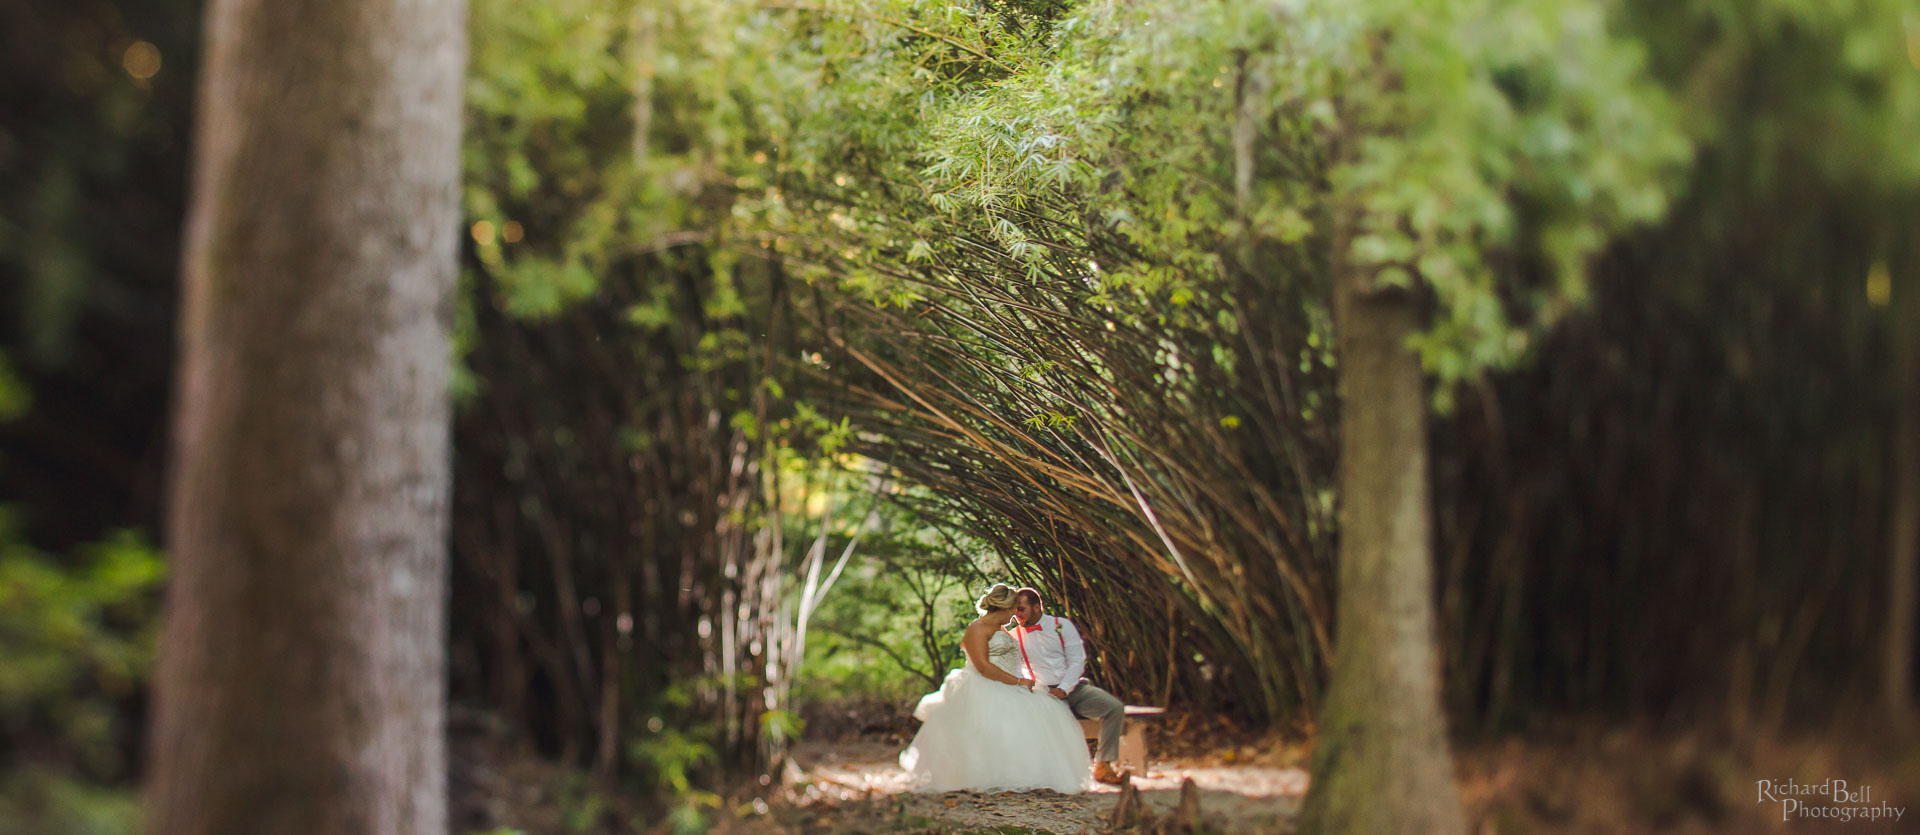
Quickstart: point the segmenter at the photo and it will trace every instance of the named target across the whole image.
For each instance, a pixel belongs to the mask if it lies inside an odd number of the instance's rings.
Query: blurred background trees
[[[1594,266],[1591,310],[1548,338],[1532,367],[1487,379],[1440,431],[1460,453],[1443,470],[1442,551],[1457,561],[1449,590],[1454,636],[1481,635],[1492,643],[1449,640],[1455,708],[1494,724],[1516,724],[1527,703],[1587,707],[1627,714],[1775,729],[1794,716],[1824,715],[1835,701],[1868,698],[1881,683],[1883,646],[1896,626],[1888,610],[1896,390],[1891,340],[1915,326],[1896,317],[1893,298],[1920,293],[1912,261],[1914,159],[1890,149],[1913,116],[1915,22],[1898,31],[1891,10],[1865,4],[1833,9],[1762,3],[1745,10],[1661,6],[1622,20],[1644,42],[1653,74],[1677,96],[1696,147],[1694,163],[1666,221],[1617,241]]]
[[[986,575],[1039,585],[1090,633],[1095,675],[1129,701],[1186,705],[1257,725],[1310,726],[1325,691],[1337,616],[1339,405],[1329,257],[1341,33],[1358,24],[1309,5],[1210,4],[1169,13],[1109,3],[510,3],[473,3],[456,394],[450,671],[458,734],[480,727],[591,775],[601,794],[652,797],[633,812],[693,824],[778,761],[810,704],[865,692],[905,701],[954,661],[947,635]],[[1447,721],[1464,735],[1525,731],[1568,713],[1740,734],[1814,729],[1911,686],[1914,508],[1911,370],[1904,301],[1920,295],[1918,159],[1903,149],[1920,116],[1920,24],[1894,2],[1533,4],[1528,30],[1488,39],[1471,71],[1421,79],[1452,120],[1433,130],[1367,137],[1393,166],[1394,222],[1364,252],[1409,279],[1431,390],[1434,594]],[[85,4],[4,12],[0,200],[0,497],[20,522],[5,537],[40,576],[86,586],[88,542],[155,540],[197,6]],[[8,770],[128,787],[143,715],[137,670],[108,709],[118,759],[93,760],[38,713],[5,725]],[[101,641],[140,641],[158,570],[99,591]],[[0,694],[0,704],[94,699],[70,678]],[[1489,111],[1553,118],[1459,121]]]

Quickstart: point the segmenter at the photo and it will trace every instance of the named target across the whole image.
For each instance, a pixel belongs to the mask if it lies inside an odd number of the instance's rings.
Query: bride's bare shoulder
[[[962,645],[969,648],[969,653],[975,644],[984,644],[988,639],[984,631],[980,628],[978,623],[969,623],[963,631],[962,636]]]
[[[965,630],[965,636],[986,636],[990,637],[990,633],[997,630],[997,626],[986,619],[982,618],[974,621],[968,624]]]

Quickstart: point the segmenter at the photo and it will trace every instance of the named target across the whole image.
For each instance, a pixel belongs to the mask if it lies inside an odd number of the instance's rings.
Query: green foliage
[[[1455,715],[1516,728],[1543,704],[1623,712],[1747,716],[1760,726],[1822,721],[1860,692],[1881,663],[1881,634],[1843,625],[1884,605],[1886,490],[1901,373],[1888,350],[1912,324],[1886,306],[1901,277],[1920,277],[1902,251],[1920,226],[1920,191],[1911,137],[1920,133],[1920,25],[1910,2],[1663,2],[1645,1],[1616,6],[1615,25],[1642,45],[1649,73],[1677,104],[1677,122],[1696,147],[1696,164],[1672,187],[1677,197],[1662,224],[1627,236],[1595,268],[1601,304],[1543,351],[1543,368],[1498,379],[1490,399],[1459,423],[1458,464],[1437,463],[1436,471],[1499,471],[1497,478],[1438,486],[1437,518],[1459,519],[1435,551],[1457,561],[1443,598],[1458,599],[1447,680]],[[1683,509],[1702,496],[1721,497],[1712,515],[1727,533],[1701,537]],[[1694,589],[1739,589],[1725,607],[1693,612]],[[1541,504],[1507,495],[1518,484],[1529,492],[1602,497]],[[1693,645],[1687,654],[1618,653],[1618,645]],[[1759,656],[1782,672],[1748,683],[1747,659]],[[1496,591],[1474,578],[1525,575],[1527,583]],[[1625,633],[1609,600],[1639,601]],[[1491,442],[1474,438],[1482,419],[1505,424]],[[1779,639],[1792,617],[1807,624],[1797,644]]]
[[[605,801],[597,792],[588,792],[584,796],[565,804],[564,824],[568,831],[574,833],[584,833],[596,828],[603,813]]]
[[[1377,284],[1409,286],[1432,304],[1428,327],[1415,341],[1444,409],[1458,384],[1515,363],[1588,297],[1588,264],[1607,247],[1662,217],[1686,183],[1703,113],[1754,98],[1711,72],[1680,79],[1674,65],[1724,66],[1756,41],[1837,37],[1845,71],[1823,74],[1778,124],[1758,123],[1783,143],[1820,141],[1826,166],[1901,176],[1915,164],[1892,146],[1913,136],[1909,30],[1890,2],[1689,4],[1675,27],[1661,4],[1610,6],[1555,0],[1491,0],[1158,4],[1084,2],[1021,26],[967,7],[848,0],[792,16],[795,34],[769,33],[765,8],[747,4],[715,6],[752,76],[731,82],[779,145],[762,159],[739,160],[734,239],[760,241],[843,304],[864,330],[849,337],[902,372],[935,369],[940,382],[917,382],[920,407],[888,410],[871,425],[885,447],[913,428],[935,437],[915,453],[999,440],[992,456],[959,454],[925,471],[936,479],[970,464],[974,478],[953,491],[957,519],[1047,507],[1005,543],[1036,550],[1060,520],[1081,530],[1128,526],[1142,534],[1090,549],[1123,553],[1157,541],[1167,552],[1157,563],[1216,612],[1245,602],[1245,554],[1280,554],[1296,599],[1253,604],[1256,610],[1314,609],[1328,586],[1313,579],[1335,521],[1313,446],[1334,405],[1328,257],[1343,254]],[[1283,461],[1254,464],[1279,496],[1248,511],[1205,493],[1209,477],[1180,471],[1194,455],[1169,451],[1192,425],[1139,417],[1159,402],[1188,422],[1231,430],[1243,416],[1306,426],[1246,443]],[[1096,482],[1080,519],[1060,511],[1062,484],[1041,464],[1009,464],[1018,452]],[[1247,340],[1292,340],[1285,379],[1262,378]],[[1252,649],[1300,626],[1296,614],[1243,641]],[[1114,521],[1112,496],[1136,497],[1137,518]],[[1304,527],[1313,539],[1277,543],[1259,531]],[[1784,86],[1807,64],[1783,58],[1774,74]],[[796,75],[766,68],[771,55],[820,89],[790,86]],[[1220,531],[1239,528],[1247,538],[1223,546]],[[895,373],[888,395],[917,384]],[[1311,681],[1311,659],[1293,677]]]
[[[716,795],[704,793],[684,800],[674,807],[668,816],[667,823],[674,832],[685,835],[710,831],[709,810],[718,808],[721,799]]]
[[[645,732],[630,741],[628,746],[633,759],[644,764],[677,795],[684,795],[693,790],[691,774],[699,768],[712,762],[715,756],[714,748],[708,741],[711,729],[703,726],[683,726],[663,720],[690,704],[692,683],[682,682],[671,685],[658,696],[658,708],[647,722]]]
[[[716,762],[717,754],[710,742],[712,738],[711,728],[701,726],[685,728],[656,721],[650,724],[646,733],[628,744],[630,758],[646,767],[659,786],[667,791],[671,808],[668,819],[676,831],[701,831],[706,827],[703,809],[718,808],[719,796],[695,785],[694,774]]]
[[[1687,147],[1665,93],[1646,78],[1639,46],[1614,35],[1601,9],[1580,3],[1461,2],[1438,4],[1210,4],[1177,10],[1097,1],[1008,20],[962,7],[880,2],[837,2],[800,16],[802,38],[775,30],[763,6],[717,4],[709,14],[735,37],[727,60],[709,66],[733,75],[733,96],[751,104],[772,153],[718,159],[736,175],[735,237],[793,257],[797,274],[882,309],[944,305],[959,322],[953,344],[988,362],[1008,356],[1032,384],[1005,395],[1032,429],[1061,429],[1094,410],[1032,370],[1057,359],[1012,340],[975,339],[980,322],[1004,317],[998,328],[1034,329],[1023,313],[985,310],[979,292],[1028,284],[1102,312],[1110,329],[1194,328],[1201,353],[1232,370],[1240,300],[1223,278],[1250,246],[1276,247],[1310,263],[1329,243],[1325,219],[1335,206],[1355,206],[1362,215],[1351,253],[1383,282],[1423,285],[1440,301],[1430,329],[1417,342],[1430,371],[1447,384],[1520,358],[1536,335],[1582,301],[1586,260],[1622,228],[1657,217]],[[1321,350],[1301,361],[1303,374],[1333,364],[1324,290],[1280,272],[1269,281],[1300,307]],[[1171,390],[1186,384],[1176,351],[1161,355]]]
[[[1202,473],[1190,461],[1240,456],[1209,435],[1224,417],[1250,413],[1244,398],[1277,387],[1240,371],[1274,367],[1240,323],[1250,316],[1262,322],[1262,339],[1300,323],[1328,336],[1330,323],[1312,266],[1320,162],[1311,131],[1283,118],[1273,96],[1250,144],[1273,239],[1249,236],[1236,192],[1236,153],[1221,131],[1194,129],[1237,119],[1237,57],[1222,41],[1284,65],[1268,47],[1286,28],[1270,20],[1248,29],[1226,5],[1162,12],[1102,2],[1061,9],[1013,23],[967,11],[858,2],[835,4],[831,17],[810,18],[806,39],[774,36],[795,64],[819,63],[824,87],[812,94],[741,82],[739,96],[767,97],[785,142],[768,187],[739,193],[736,238],[768,238],[798,276],[820,287],[862,352],[894,366],[881,397],[915,406],[860,414],[851,447],[879,460],[903,449],[906,469],[952,499],[945,523],[966,527],[1004,556],[1022,561],[1088,550],[1141,557],[1209,605],[1244,606],[1246,590],[1315,597],[1308,581],[1278,593],[1279,577],[1238,578],[1225,563],[1281,547],[1272,540],[1232,547],[1209,529],[1245,525],[1258,540],[1290,522],[1246,522],[1294,500],[1273,496],[1212,520],[1197,494],[1241,471]],[[1248,629],[1236,636],[1248,650],[1271,645]],[[1325,372],[1325,350],[1304,367],[1302,377]],[[1263,452],[1299,444],[1262,436]],[[1192,570],[1183,549],[1197,550],[1208,565]],[[955,451],[990,439],[1004,448]],[[1195,66],[1220,68],[1218,74],[1190,77]],[[1061,538],[1105,540],[1071,547]]]
[[[764,737],[779,743],[799,739],[804,734],[805,722],[796,712],[782,709],[770,709],[761,714],[761,732]]]
[[[140,831],[140,802],[136,792],[121,788],[108,788],[35,770],[20,770],[0,774],[0,832],[19,832],[37,835],[132,835]]]
[[[0,421],[10,420],[25,414],[32,404],[31,391],[19,377],[4,351],[0,351]]]
[[[499,284],[503,308],[523,316],[549,316],[593,291],[620,247],[614,237],[629,215],[619,210],[630,198],[633,174],[617,116],[630,105],[619,50],[626,27],[624,15],[596,0],[573,0],[529,10],[510,3],[474,3],[475,24],[467,99],[469,115],[465,157],[466,200],[478,260]],[[509,223],[518,224],[519,237],[506,234]]]
[[[483,398],[463,413],[513,441],[478,470],[479,490],[539,490],[519,505],[529,525],[509,525],[502,536],[539,529],[549,555],[557,537],[574,546],[567,586],[526,579],[546,573],[525,571],[514,593],[475,589],[500,618],[528,612],[546,638],[569,645],[558,678],[591,694],[611,685],[621,694],[619,770],[648,778],[660,804],[697,816],[710,782],[756,764],[760,691],[739,669],[764,670],[762,653],[778,651],[769,629],[778,603],[740,585],[767,561],[761,461],[777,466],[783,445],[811,442],[812,421],[794,421],[785,367],[769,357],[786,332],[768,327],[784,274],[727,237],[728,192],[740,185],[726,167],[744,160],[745,114],[725,84],[739,77],[718,62],[732,40],[702,3],[635,4],[572,0],[530,11],[513,2],[475,2],[462,194],[472,243],[464,258],[461,348]],[[654,651],[635,655],[625,625],[617,636],[576,631],[559,614],[612,600],[622,583],[633,633],[652,635]],[[577,750],[595,750],[598,715],[565,716],[565,732]]]
[[[23,543],[13,511],[0,506],[0,642],[8,648],[0,657],[0,738],[14,754],[0,761],[0,828],[18,825],[32,831],[55,833],[131,833],[137,821],[135,798],[107,785],[122,779],[131,771],[124,754],[132,747],[125,706],[143,689],[150,671],[163,565],[160,555],[137,534],[122,532],[101,543],[82,548],[72,560],[41,553]]]
[[[126,765],[119,756],[116,700],[130,698],[146,679],[151,667],[158,585],[164,573],[160,556],[135,533],[123,532],[105,542],[82,549],[76,566],[68,567],[20,543],[13,515],[0,511],[0,635],[5,635],[8,652],[0,661],[0,724],[9,736],[52,733],[80,759],[77,765],[91,773],[118,774]]]
[[[1428,367],[1446,384],[1516,359],[1529,341],[1505,311],[1513,301],[1548,326],[1585,298],[1585,264],[1617,231],[1659,218],[1688,151],[1665,92],[1645,76],[1643,52],[1636,42],[1612,35],[1602,6],[1568,2],[1461,2],[1423,4],[1389,1],[1370,4],[1340,54],[1337,82],[1349,94],[1336,117],[1357,147],[1333,172],[1337,201],[1350,201],[1363,209],[1351,256],[1386,284],[1420,279],[1436,292],[1442,309],[1419,344]],[[1544,279],[1513,290],[1503,286],[1530,273]]]
[[[1034,415],[1023,421],[1026,425],[1036,428],[1053,428],[1066,427],[1071,428],[1078,417],[1071,415],[1065,415],[1055,411],[1049,411],[1044,413]]]
[[[1264,678],[1233,697],[1276,710],[1311,698],[1329,625],[1336,397],[1329,264],[1342,255],[1379,284],[1411,287],[1433,315],[1416,343],[1444,407],[1458,384],[1519,362],[1588,297],[1589,262],[1685,200],[1691,163],[1797,185],[1809,165],[1830,181],[1898,193],[1916,180],[1914,26],[1895,0],[1581,3],[1570,0],[1486,0],[1153,4],[1118,1],[942,4],[895,0],[617,4],[571,0],[533,10],[488,0],[476,3],[466,199],[475,247],[468,279],[483,303],[518,317],[552,317],[611,286],[631,286],[602,336],[651,363],[632,400],[665,401],[691,389],[702,412],[764,458],[776,504],[823,461],[906,450],[893,472],[928,485],[919,509],[980,536],[962,549],[902,533],[873,537],[817,612],[804,663],[806,694],[911,692],[955,657],[941,642],[966,615],[962,554],[991,548],[1041,577],[1074,559],[1073,582],[1141,582],[1140,596],[1220,624],[1210,656]],[[670,735],[634,752],[684,794],[705,754]],[[675,444],[653,412],[620,416],[624,453],[670,456]],[[812,540],[810,496],[785,518],[787,543]],[[785,706],[762,717],[767,736],[787,736]],[[761,274],[794,280],[782,308]],[[854,532],[841,518],[827,537],[833,554]],[[793,352],[772,323],[800,319]],[[1744,130],[1741,165],[1717,156]],[[730,522],[773,524],[752,510],[729,510]]]
[[[1447,383],[1516,359],[1528,343],[1527,330],[1550,324],[1583,297],[1583,264],[1616,230],[1657,217],[1686,148],[1663,90],[1645,79],[1638,45],[1611,35],[1600,6],[1545,2],[1363,3],[1359,4],[1209,4],[1177,11],[1089,2],[1060,26],[1064,37],[1017,79],[960,99],[935,122],[927,145],[926,187],[957,211],[984,211],[1009,255],[1028,261],[1042,257],[1019,225],[1002,215],[1047,192],[1069,192],[1114,223],[1141,252],[1150,266],[1112,270],[1096,281],[1102,289],[1130,289],[1182,309],[1201,299],[1218,268],[1212,257],[1242,235],[1293,245],[1310,242],[1328,206],[1353,205],[1362,213],[1352,255],[1387,283],[1422,282],[1440,298],[1440,312],[1419,344],[1430,370]],[[1333,158],[1328,193],[1297,172],[1276,171],[1265,148],[1276,142],[1321,149],[1307,157]],[[1547,279],[1517,292],[1504,285],[1520,272],[1500,265],[1517,262]]]
[[[946,672],[962,663],[959,644],[960,629],[975,616],[971,606],[988,568],[977,556],[987,551],[983,544],[939,531],[900,506],[888,504],[858,547],[854,560],[814,613],[798,693],[804,700],[885,698],[908,701],[938,685]],[[836,553],[842,542],[829,542],[829,552]]]
[[[1911,152],[1911,140],[1920,123],[1920,16],[1904,0],[1745,0],[1735,3],[1704,2],[1657,3],[1640,0],[1625,5],[1624,21],[1648,51],[1654,74],[1683,99],[1683,124],[1696,141],[1713,146],[1750,145],[1753,160],[1797,159],[1824,180],[1859,190],[1864,195],[1910,189],[1920,180],[1920,158]],[[1764,188],[1790,178],[1796,171],[1718,159],[1714,163],[1738,171],[1748,187]]]

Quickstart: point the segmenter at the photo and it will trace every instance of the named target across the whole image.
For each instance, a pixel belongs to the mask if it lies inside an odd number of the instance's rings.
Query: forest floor
[[[1516,833],[1709,833],[1920,832],[1920,748],[1866,728],[1739,744],[1716,734],[1566,720],[1521,735],[1457,745],[1457,777],[1471,832],[1481,835]],[[863,731],[802,743],[793,752],[784,793],[765,813],[720,828],[745,835],[828,832],[958,834],[1105,833],[1120,792],[1109,785],[1079,796],[1050,792],[917,794],[909,791],[896,757],[911,737],[909,727],[876,728],[871,721]],[[1306,768],[1312,745],[1303,734],[1256,734],[1175,714],[1149,733],[1152,763],[1134,782],[1150,813],[1164,819],[1177,804],[1183,779],[1195,781],[1206,831],[1217,833],[1288,833],[1310,781]],[[1803,802],[1831,813],[1850,808],[1855,820],[1783,816],[1782,803],[1759,801],[1756,782],[1765,779],[1809,786],[1843,779],[1853,792],[1872,785],[1871,801],[1844,802],[1813,796]],[[1865,819],[1867,808],[1905,811],[1899,819]]]
[[[914,832],[1075,833],[1104,831],[1120,795],[1118,787],[1097,784],[1092,792],[1074,796],[1047,791],[983,794],[971,792],[920,795],[907,790],[906,775],[896,761],[902,747],[888,742],[809,743],[796,748],[793,759],[805,772],[789,809],[776,811],[762,826],[747,828],[746,832],[824,832],[873,833]],[[1199,790],[1201,810],[1215,831],[1225,833],[1272,833],[1286,830],[1308,783],[1305,768],[1271,761],[1237,763],[1211,758],[1157,758],[1143,775],[1135,775],[1133,783],[1151,815],[1166,818],[1178,804],[1182,780],[1192,779]]]
[[[1455,744],[1456,776],[1472,834],[1479,835],[1623,833],[1920,833],[1920,745],[1868,727],[1829,729],[1786,737],[1737,741],[1718,733],[1569,719],[1537,726],[1524,734]],[[1077,796],[1051,792],[918,794],[909,791],[897,758],[915,730],[904,706],[810,710],[806,741],[793,748],[783,778],[770,789],[745,787],[697,828],[735,835],[798,835],[802,833],[907,833],[914,835],[1025,835],[1105,832],[1120,793],[1108,785]],[[1212,719],[1173,712],[1147,731],[1153,761],[1133,782],[1150,813],[1163,819],[1178,802],[1182,780],[1194,780],[1207,833],[1287,833],[1310,782],[1306,768],[1312,745],[1305,732],[1255,734]],[[595,798],[551,762],[464,742],[454,747],[456,832],[627,833],[637,830],[614,821],[636,819],[620,798]],[[1809,787],[1842,780],[1853,793],[1871,787],[1871,801],[1804,797],[1803,807],[1852,814],[1856,819],[1784,817],[1782,803],[1757,797],[1760,779]],[[1904,810],[1898,819],[1865,818],[1867,809]],[[669,832],[672,826],[663,821],[637,831]]]

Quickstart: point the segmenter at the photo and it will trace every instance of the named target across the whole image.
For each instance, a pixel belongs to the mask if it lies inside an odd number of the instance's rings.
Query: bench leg
[[[1149,754],[1144,733],[1144,727],[1137,723],[1129,723],[1122,734],[1118,765],[1121,769],[1132,771],[1136,777],[1146,775]],[[1078,720],[1086,740],[1098,740],[1101,725],[1098,720]]]
[[[1145,776],[1147,769],[1148,753],[1143,726],[1132,723],[1124,732],[1120,745],[1120,768],[1133,771],[1135,776]]]

